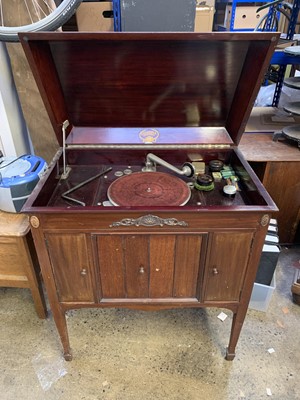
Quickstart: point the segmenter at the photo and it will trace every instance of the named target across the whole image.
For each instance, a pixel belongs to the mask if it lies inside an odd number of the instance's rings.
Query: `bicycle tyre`
[[[49,31],[53,31],[57,29],[63,25],[73,15],[80,4],[83,0],[63,0],[61,4],[50,14],[42,19],[36,22],[27,25],[11,27],[0,26],[0,41],[11,42],[15,42],[19,41],[18,34],[20,32],[30,32]]]

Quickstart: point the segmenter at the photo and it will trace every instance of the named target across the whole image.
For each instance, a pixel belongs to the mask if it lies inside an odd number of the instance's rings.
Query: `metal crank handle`
[[[81,201],[70,197],[66,195],[62,194],[61,196],[63,199],[71,201],[83,206],[87,205],[85,203]]]
[[[61,197],[62,197],[69,194],[85,185],[103,175],[112,170],[112,167],[109,167],[96,175],[84,181],[70,189],[62,194]]]
[[[145,168],[142,170],[147,171],[151,171],[155,170],[155,166],[154,165],[155,163],[167,168],[176,173],[180,175],[184,175],[188,177],[192,177],[195,173],[195,169],[193,165],[192,164],[187,162],[183,164],[182,170],[176,167],[155,155],[151,153],[148,153],[147,155]]]

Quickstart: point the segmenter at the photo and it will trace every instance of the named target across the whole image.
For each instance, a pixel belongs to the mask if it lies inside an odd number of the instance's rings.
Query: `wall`
[[[1,138],[2,145],[9,148],[10,154],[12,150],[12,142],[16,149],[16,154],[25,153],[29,153],[27,130],[28,129],[35,154],[42,157],[48,162],[52,159],[58,147],[54,133],[47,114],[24,53],[20,43],[6,43],[7,53],[4,49],[4,43],[1,43],[0,64],[0,78],[1,82],[0,93],[0,130],[2,131]],[[8,12],[10,19],[10,23],[17,25],[20,14],[13,1],[6,1],[6,7],[12,7]],[[21,107],[24,117],[22,122],[22,113],[19,112]],[[27,6],[33,7],[30,1]],[[13,139],[9,139],[13,132]],[[15,86],[17,90],[17,96],[15,90]]]
[[[5,44],[0,42],[0,148],[3,154],[7,157],[19,156],[23,154],[32,153],[32,148],[26,124],[22,112],[11,69],[10,65],[10,61]]]

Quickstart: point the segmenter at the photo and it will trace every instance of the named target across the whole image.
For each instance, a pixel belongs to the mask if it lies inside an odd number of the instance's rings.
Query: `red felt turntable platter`
[[[120,206],[181,206],[187,203],[191,195],[190,187],[181,179],[169,174],[160,172],[139,172],[123,176],[115,180],[110,186],[108,190],[108,198],[113,205]]]

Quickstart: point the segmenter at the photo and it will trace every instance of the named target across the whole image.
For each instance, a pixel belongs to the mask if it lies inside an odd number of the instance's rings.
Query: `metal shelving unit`
[[[116,31],[117,32],[122,30],[121,27],[121,11],[120,0],[112,0],[113,2],[113,7],[114,25],[114,31]]]
[[[272,106],[277,107],[279,103],[282,88],[285,76],[287,65],[294,65],[299,64],[299,56],[293,56],[284,52],[283,50],[279,51],[275,51],[273,56],[271,60],[271,65],[279,65],[278,76],[275,89]],[[300,5],[300,0],[294,0],[293,5],[290,22],[288,27],[286,36],[286,40],[293,40],[297,23]]]
[[[233,31],[253,31],[255,27],[243,28],[235,28],[235,23],[237,7],[241,5],[257,3],[261,4],[269,2],[267,1],[259,1],[261,2],[250,0],[230,0],[232,1],[224,0],[220,0],[216,2],[216,8],[218,4],[222,4],[231,5],[232,9],[231,10],[231,14],[229,28],[223,25],[218,24],[217,27],[218,31],[228,31],[226,30]]]

